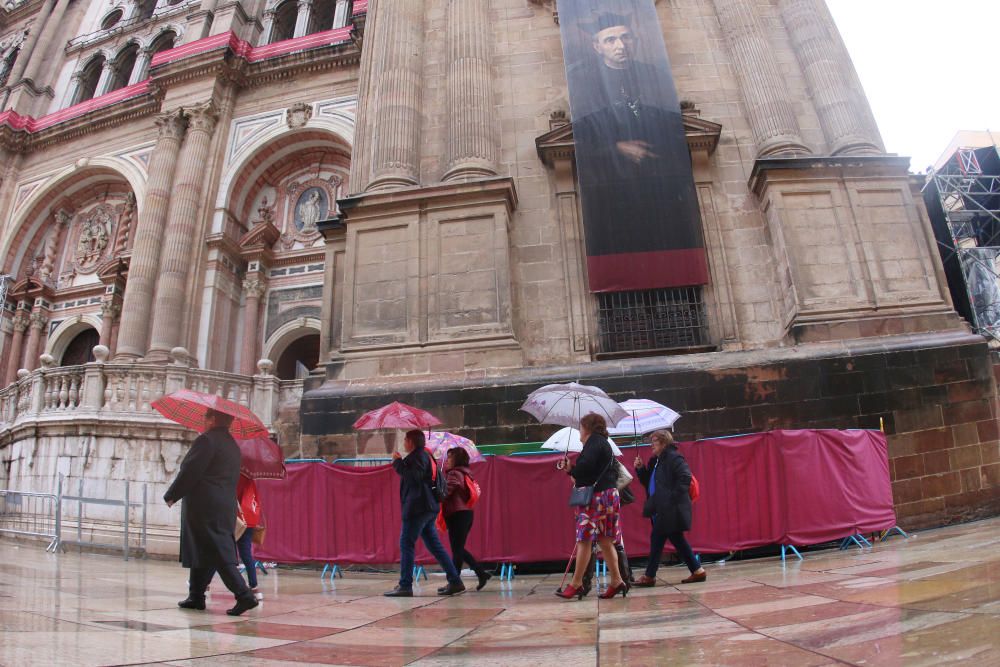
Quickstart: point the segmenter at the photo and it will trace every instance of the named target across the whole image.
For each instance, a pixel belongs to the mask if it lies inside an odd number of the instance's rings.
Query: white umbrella
[[[662,429],[671,429],[681,415],[666,406],[647,399],[631,399],[620,404],[628,416],[613,427],[609,427],[609,435],[616,436],[639,435]]]
[[[609,426],[617,424],[629,414],[600,388],[575,383],[547,385],[531,393],[520,409],[529,413],[541,423],[573,427],[579,427],[581,418],[592,412],[604,417]]]
[[[561,452],[582,452],[583,444],[580,438],[580,432],[576,429],[566,427],[558,431],[548,438],[542,446],[542,449],[546,449],[555,450]],[[616,457],[621,456],[623,453],[613,441],[609,440],[613,453]]]

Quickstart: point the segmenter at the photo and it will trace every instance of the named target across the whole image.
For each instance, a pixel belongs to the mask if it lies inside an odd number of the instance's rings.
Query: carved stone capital
[[[102,302],[101,309],[102,319],[113,321],[117,319],[121,311],[121,306],[117,303],[109,301]]]
[[[18,314],[13,318],[12,323],[15,330],[16,331],[23,334],[29,328],[30,319],[28,315],[22,312]]]
[[[187,125],[186,119],[183,110],[179,108],[174,110],[160,114],[155,119],[155,123],[158,129],[158,138],[164,138],[175,139],[179,141],[183,138]]]
[[[245,295],[249,298],[255,298],[260,299],[266,291],[266,283],[257,276],[247,277],[243,282],[243,290]]]
[[[48,317],[43,313],[39,311],[31,313],[29,320],[31,328],[39,331],[44,329],[48,322]]]
[[[189,126],[192,131],[200,131],[210,135],[213,133],[219,114],[214,103],[210,101],[203,104],[190,108],[186,111],[189,121]]]

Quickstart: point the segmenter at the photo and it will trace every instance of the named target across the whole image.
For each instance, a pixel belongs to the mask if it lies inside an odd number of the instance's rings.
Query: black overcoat
[[[692,476],[689,466],[683,456],[674,448],[668,447],[659,457],[659,464],[656,457],[651,458],[646,467],[638,470],[639,479],[648,493],[650,480],[655,464],[656,482],[653,497],[648,497],[643,510],[644,516],[653,517],[657,528],[668,534],[689,531],[692,523],[692,504],[689,493]]]
[[[413,519],[425,514],[438,512],[440,507],[431,490],[432,478],[431,457],[424,447],[413,451],[408,456],[392,460],[392,466],[400,477],[400,491],[401,513],[403,519]]]
[[[212,568],[227,564],[237,564],[237,551],[234,536],[237,507],[236,491],[240,472],[241,454],[238,446],[227,428],[210,429],[197,438],[182,462],[176,478],[163,497],[166,502],[182,500],[181,517],[180,560],[185,568]]]

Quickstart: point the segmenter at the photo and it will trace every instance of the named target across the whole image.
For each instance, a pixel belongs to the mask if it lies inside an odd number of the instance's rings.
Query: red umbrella
[[[267,428],[249,408],[212,394],[206,394],[185,389],[180,389],[153,402],[152,407],[168,419],[201,433],[207,430],[206,416],[208,411],[212,410],[233,416],[234,420],[229,430],[236,439],[246,439],[268,434]]]
[[[283,457],[280,447],[268,437],[262,436],[256,438],[236,440],[241,452],[241,472],[252,479],[284,479],[286,475]]]
[[[414,429],[425,430],[443,423],[429,412],[398,402],[394,402],[386,406],[366,413],[353,424],[354,428],[358,430],[401,429]]]

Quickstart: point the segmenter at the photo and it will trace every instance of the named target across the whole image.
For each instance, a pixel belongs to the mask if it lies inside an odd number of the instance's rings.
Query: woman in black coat
[[[602,550],[610,579],[609,586],[601,597],[605,599],[613,598],[619,593],[627,595],[628,586],[621,577],[614,543],[621,539],[620,499],[617,487],[617,472],[614,465],[614,455],[609,442],[606,423],[603,417],[592,413],[585,416],[580,422],[580,432],[584,445],[575,465],[568,467],[565,459],[559,461],[558,468],[564,469],[572,476],[577,487],[594,487],[593,498],[589,506],[577,508],[576,533],[576,563],[573,579],[570,585],[556,592],[558,596],[568,599],[575,597],[581,599],[586,594],[583,587],[583,580],[592,554],[592,543],[596,540]]]
[[[641,587],[651,587],[656,585],[656,575],[665,543],[669,540],[692,574],[681,582],[685,584],[706,581],[707,575],[683,534],[691,529],[692,517],[692,502],[690,498],[690,489],[692,474],[684,457],[679,453],[670,432],[661,430],[653,433],[651,437],[653,456],[647,465],[637,456],[635,463],[638,476],[648,495],[643,511],[644,516],[651,518],[652,525],[650,558],[645,574],[636,581],[635,585]]]
[[[234,534],[237,510],[236,491],[240,472],[241,452],[228,429],[232,421],[231,416],[209,410],[209,429],[197,438],[182,461],[176,478],[164,495],[168,507],[181,500],[180,562],[190,570],[188,598],[178,604],[181,608],[205,610],[205,592],[216,570],[236,599],[236,605],[226,613],[236,616],[259,605],[237,569],[238,556]]]

